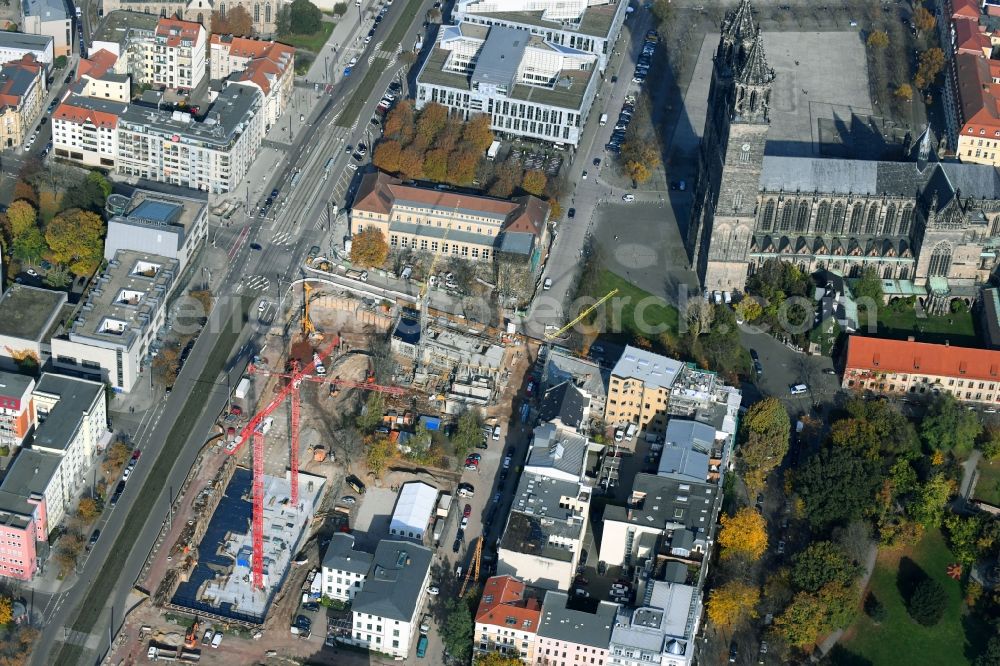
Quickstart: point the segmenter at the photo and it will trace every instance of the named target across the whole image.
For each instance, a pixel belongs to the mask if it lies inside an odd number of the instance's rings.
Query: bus
[[[290,186],[294,188],[300,180],[301,176],[301,170],[296,170],[292,176],[290,182]]]
[[[421,635],[418,641],[416,654],[418,658],[425,658],[428,644],[428,639],[426,635]]]

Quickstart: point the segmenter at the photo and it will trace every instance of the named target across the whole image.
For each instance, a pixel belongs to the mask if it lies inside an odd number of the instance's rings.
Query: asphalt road
[[[92,663],[108,649],[110,631],[121,626],[126,599],[167,515],[170,495],[180,487],[228,395],[225,375],[213,379],[205,398],[203,386],[198,398],[204,405],[148,512],[133,506],[181,415],[200,375],[223,335],[222,324],[245,301],[233,293],[218,297],[211,323],[200,335],[169,396],[161,397],[149,413],[140,416],[133,436],[143,455],[117,506],[101,518],[102,536],[71,584],[49,599],[36,599],[36,607],[44,604],[46,628],[32,654],[32,664],[62,663]],[[358,143],[366,128],[333,128],[332,121],[364,77],[368,59],[360,59],[354,75],[335,86],[329,99],[315,108],[310,119],[311,131],[301,133],[289,152],[292,158],[284,170],[276,173],[269,187],[281,187],[284,204],[273,219],[244,219],[243,224],[212,231],[216,244],[229,250],[229,268],[222,282],[234,291],[245,276],[283,276],[270,284],[285,291],[296,276],[309,247],[322,241],[321,215],[325,214],[329,188],[325,186],[324,165],[329,157],[335,157],[330,178],[341,178],[350,157],[343,153],[343,142]],[[257,311],[252,306],[248,325],[241,327],[229,352],[238,352],[225,363],[231,381],[240,377],[247,355],[259,346],[256,333]],[[128,548],[123,567],[115,572],[111,586],[99,579],[110,554]],[[128,543],[118,541],[128,520],[144,520],[138,537]],[[365,102],[359,117],[367,122],[379,100],[378,96]],[[392,67],[381,75],[375,90],[383,90],[397,74]],[[433,0],[427,0],[406,32],[411,33]],[[293,171],[303,171],[295,188],[288,185]],[[53,650],[58,641],[70,644],[57,656]],[[251,244],[260,244],[261,250],[252,249]]]

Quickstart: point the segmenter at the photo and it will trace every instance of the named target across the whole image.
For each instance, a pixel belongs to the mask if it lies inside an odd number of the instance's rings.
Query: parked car
[[[470,516],[472,512],[472,508],[471,504],[466,504],[463,511],[463,517],[468,517]]]
[[[343,496],[340,501],[345,504],[350,505],[355,505],[357,502],[356,498],[348,495],[349,496]]]
[[[495,425],[493,429],[492,435],[492,439],[496,441],[500,440],[501,432],[501,428],[499,425]]]

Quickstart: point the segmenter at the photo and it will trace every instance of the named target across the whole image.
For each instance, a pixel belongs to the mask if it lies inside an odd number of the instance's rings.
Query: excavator
[[[185,635],[185,648],[190,649],[196,647],[198,640],[198,631],[200,627],[200,622],[197,617],[195,617],[193,623]]]

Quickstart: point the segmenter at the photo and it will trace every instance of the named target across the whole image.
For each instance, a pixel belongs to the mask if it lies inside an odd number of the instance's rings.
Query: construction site
[[[313,655],[329,646],[326,626],[296,631],[305,600],[320,600],[316,575],[331,535],[345,531],[372,545],[389,536],[385,504],[390,514],[398,486],[419,480],[444,493],[453,492],[462,475],[462,461],[449,446],[448,433],[458,415],[474,407],[488,424],[509,420],[514,405],[507,395],[528,366],[524,341],[508,332],[400,304],[309,280],[291,285],[287,320],[275,319],[255,347],[257,351],[217,422],[175,503],[135,591],[135,603],[113,653],[126,664],[148,659],[216,660],[222,663],[273,656]],[[372,437],[384,437],[394,444],[389,464],[373,473],[365,456]],[[363,437],[354,424],[374,394],[381,396],[375,434]],[[433,457],[414,458],[404,442],[431,430]],[[233,638],[206,642],[202,631]],[[205,644],[220,649],[205,653]],[[434,541],[430,528],[425,541]]]

